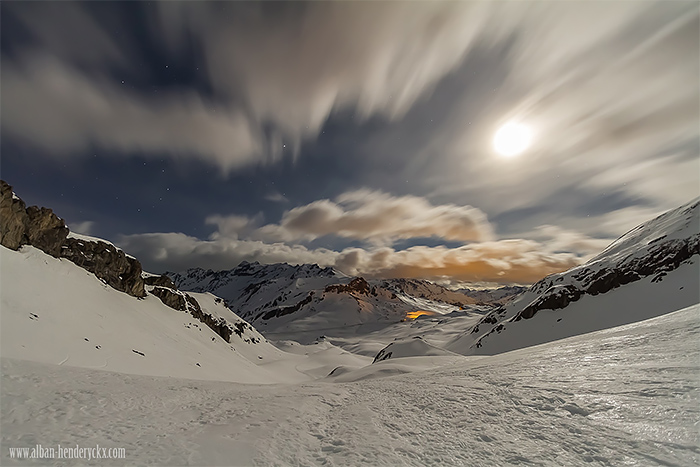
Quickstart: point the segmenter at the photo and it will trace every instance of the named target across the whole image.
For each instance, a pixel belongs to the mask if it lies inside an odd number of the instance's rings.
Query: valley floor
[[[390,360],[373,365],[370,373],[354,382],[338,383],[328,379],[310,383],[266,386],[121,374],[2,358],[1,465],[32,465],[56,462],[9,459],[9,447],[68,445],[126,448],[126,461],[111,461],[112,465],[474,465],[690,465],[700,463],[700,308],[696,306],[650,320],[491,357],[443,357],[445,365],[424,371],[383,378],[369,377],[398,372],[401,364],[410,365],[420,358]]]

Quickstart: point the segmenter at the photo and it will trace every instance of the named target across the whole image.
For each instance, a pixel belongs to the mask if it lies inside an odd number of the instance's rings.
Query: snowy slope
[[[700,309],[696,306],[662,317],[496,356],[463,358],[442,368],[381,379],[355,378],[356,382],[331,384],[324,382],[285,386],[258,386],[127,375],[2,358],[1,439],[1,465],[37,465],[31,462],[10,459],[8,447],[32,447],[37,444],[124,447],[127,465],[262,465],[371,465],[380,466],[473,465],[697,465],[700,461],[700,435],[696,427],[700,414],[700,386],[698,378],[700,355]],[[366,371],[401,374],[400,362],[410,358],[375,363]],[[100,465],[124,465],[119,461]]]
[[[637,321],[667,313],[700,302],[700,201],[696,200],[664,214],[633,229],[614,242],[600,254],[584,264],[565,272],[549,276],[536,283],[517,299],[488,314],[469,331],[445,345],[447,349],[464,354],[493,354]]]
[[[442,302],[456,307],[463,307],[467,305],[477,304],[477,300],[458,291],[454,291],[425,280],[413,279],[398,278],[385,280],[380,283],[382,287],[404,296]]]
[[[312,379],[340,364],[357,367],[368,364],[372,359],[351,355],[329,344],[324,349],[314,348],[301,355],[288,354],[274,347],[251,326],[225,307],[220,299],[210,294],[192,293],[204,312],[226,319],[234,329],[230,344],[204,324],[187,313],[174,310],[152,295],[140,300],[111,288],[86,271],[64,259],[56,259],[29,245],[16,252],[0,246],[0,351],[3,357],[135,374],[256,383],[294,382]]]
[[[457,291],[471,297],[479,303],[504,304],[512,300],[522,293],[526,291],[528,287],[518,286],[504,286],[499,288],[487,289],[472,289],[468,288],[460,289]]]

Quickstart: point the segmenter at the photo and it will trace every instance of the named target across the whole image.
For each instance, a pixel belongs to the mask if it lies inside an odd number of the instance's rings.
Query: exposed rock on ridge
[[[195,298],[179,290],[168,276],[151,275],[143,272],[140,262],[109,243],[95,239],[78,236],[70,236],[64,220],[54,214],[51,209],[32,206],[27,208],[25,203],[12,191],[12,187],[4,181],[0,180],[0,244],[15,251],[25,245],[31,245],[56,258],[64,258],[90,272],[113,288],[139,298],[147,296],[145,286],[149,285],[149,292],[160,299],[162,303],[175,310],[187,312],[210,328],[229,343],[234,333],[243,339],[243,334],[250,325],[242,320],[233,324],[221,317],[214,316],[204,311]],[[252,337],[244,341],[251,343],[258,343],[259,339]]]
[[[135,297],[145,297],[144,282],[141,276],[142,269],[139,261],[132,257],[127,256],[123,251],[108,243],[100,241],[89,241],[68,237],[62,247],[60,257],[65,258],[92,273],[112,287]]]
[[[115,289],[136,297],[145,297],[144,283],[141,277],[142,269],[140,263],[112,245],[102,241],[84,240],[68,237],[69,231],[64,220],[54,214],[51,209],[32,206],[26,208],[25,202],[14,194],[11,186],[0,179],[0,244],[16,251],[23,245],[31,245],[56,258],[65,258],[94,274]]]

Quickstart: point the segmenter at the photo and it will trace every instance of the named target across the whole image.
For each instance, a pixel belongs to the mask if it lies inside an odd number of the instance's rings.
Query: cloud
[[[33,39],[33,46],[60,58],[69,63],[85,66],[118,66],[126,69],[130,64],[123,47],[130,39],[123,36],[116,41],[86,9],[80,2],[42,3],[30,3],[7,5],[3,8],[3,13],[16,20]]]
[[[263,4],[231,5],[227,7],[180,2],[159,4],[158,22],[173,51],[181,47],[191,34],[202,43],[213,85],[222,95],[241,96],[253,119],[260,122],[272,122],[280,133],[297,145],[303,137],[314,136],[332,111],[342,108],[356,109],[361,116],[378,114],[393,118],[405,112],[416,99],[459,63],[479,30],[486,8],[479,3],[461,2],[382,3],[312,2],[270,6]]]
[[[98,81],[87,77],[75,69],[49,56],[32,56],[21,63],[3,60],[1,79],[3,88],[2,111],[4,132],[44,148],[51,153],[69,156],[96,145],[119,151],[123,154],[134,152],[150,155],[170,154],[176,157],[203,159],[227,169],[249,164],[261,150],[252,129],[242,114],[202,100],[196,93],[184,92],[167,94],[157,97],[136,94],[106,80]]]
[[[577,232],[550,225],[541,226],[529,235],[538,240],[517,238],[495,240],[483,215],[473,208],[458,209],[454,206],[436,206],[416,197],[395,197],[366,189],[342,194],[336,201],[322,200],[285,212],[282,222],[259,227],[263,217],[229,216],[213,215],[206,218],[206,223],[218,228],[206,241],[180,233],[153,233],[122,236],[117,243],[141,260],[146,268],[154,271],[179,270],[196,266],[215,269],[230,269],[243,260],[265,263],[286,262],[294,264],[311,263],[333,267],[347,274],[373,278],[404,277],[457,282],[531,283],[549,274],[571,268],[606,247],[610,240],[592,238]],[[350,247],[339,249],[315,248],[268,239],[260,239],[261,231],[271,237],[271,233],[297,235],[330,235],[375,239],[365,247]],[[403,249],[396,249],[375,240],[435,236],[472,239],[479,228],[489,233],[485,240],[453,248],[445,246],[414,246]]]
[[[108,75],[112,66],[126,67],[141,60],[142,49],[123,37],[113,36],[114,23],[126,28],[125,19],[109,14],[110,4],[70,4],[54,6],[30,2],[11,4],[7,9],[33,38],[32,46],[20,51],[27,59],[21,62],[3,55],[3,125],[9,132],[61,155],[95,144],[126,152],[138,151],[201,159],[227,171],[251,164],[279,160],[284,143],[298,152],[302,141],[314,138],[332,113],[349,109],[362,119],[375,115],[395,122],[437,89],[439,83],[475,55],[486,52],[498,65],[474,67],[452,99],[463,106],[444,128],[433,129],[428,153],[464,158],[473,191],[502,183],[504,196],[493,204],[527,205],[541,195],[536,189],[527,197],[510,197],[512,177],[500,174],[479,156],[487,147],[493,127],[510,117],[531,120],[543,136],[531,162],[551,163],[568,176],[576,164],[561,164],[553,159],[567,153],[590,159],[587,172],[609,168],[605,158],[587,156],[593,149],[608,150],[607,143],[645,146],[643,140],[666,141],[680,135],[697,136],[697,5],[693,2],[565,2],[535,5],[518,2],[228,2],[158,2],[154,7],[142,3],[143,17],[151,20],[148,40],[177,58],[188,46],[196,49],[206,67],[207,88],[212,88],[211,101],[194,92],[174,91],[157,99],[124,91]],[[390,151],[373,146],[367,148],[372,158],[386,159],[395,154],[416,154],[417,148]],[[474,86],[476,72],[487,75],[495,69],[504,76],[486,76],[484,87]],[[519,175],[536,177],[538,163],[530,163]],[[36,56],[39,49],[55,58],[52,62]],[[464,122],[473,120],[475,124],[469,132]],[[111,24],[100,21],[109,15]]]
[[[463,282],[518,283],[525,284],[534,282],[549,274],[570,268],[582,262],[576,255],[569,253],[554,253],[538,242],[520,239],[511,239],[467,245],[457,248],[417,246],[398,251],[388,248],[370,250],[358,249],[348,249],[339,254],[334,266],[347,273],[386,278],[391,277],[424,278],[422,279]]]
[[[216,225],[218,230],[210,236],[210,240],[217,240],[223,238],[234,240],[247,237],[259,226],[262,221],[262,214],[252,218],[245,216],[236,215],[222,216],[217,214],[206,217],[205,222],[206,225]]]
[[[321,237],[332,235],[338,237],[360,240],[374,244],[390,244],[398,240],[433,237],[451,241],[473,242],[493,239],[492,228],[483,212],[471,206],[458,206],[453,204],[433,205],[425,198],[413,196],[393,196],[380,191],[358,190],[341,194],[334,201],[323,199],[286,211],[278,224],[270,224],[251,230],[252,222],[239,216],[224,217],[220,216],[211,217],[212,223],[219,225],[219,231],[214,235],[226,235],[237,239],[244,231],[248,237],[260,240],[289,242],[303,240],[309,241]]]
[[[110,74],[116,66],[137,74],[132,64],[144,59],[132,36],[114,37],[114,24],[131,27],[107,5],[70,4],[65,7],[17,4],[7,8],[11,17],[18,18],[31,40],[18,47],[14,55],[3,55],[3,91],[3,124],[11,135],[33,142],[59,157],[95,145],[126,153],[143,152],[202,159],[227,171],[258,162],[274,161],[281,156],[283,144],[298,150],[302,140],[313,137],[335,109],[355,109],[364,117],[378,113],[390,119],[399,115],[461,60],[478,26],[480,7],[457,3],[391,4],[312,3],[276,5],[169,2],[151,6],[143,3],[144,17],[152,19],[150,37],[156,47],[169,44],[173,56],[181,55],[185,41],[196,46],[207,68],[208,85],[214,92],[212,104],[193,91],[171,92],[156,99],[123,90]],[[110,16],[110,25],[101,20]]]
[[[72,223],[68,226],[71,232],[73,232],[85,235],[90,235],[93,233],[95,224],[93,221],[84,221],[82,222],[78,222]]]
[[[695,195],[700,184],[697,167],[700,86],[700,69],[697,37],[700,32],[700,18],[697,4],[686,3],[618,2],[614,4],[594,2],[562,2],[556,5],[542,4],[522,16],[516,27],[520,32],[508,51],[508,59],[501,69],[488,63],[478,70],[484,77],[471,78],[472,68],[462,70],[464,77],[475,81],[451,96],[450,117],[430,138],[430,145],[418,151],[416,159],[429,161],[418,167],[432,197],[466,198],[493,216],[500,212],[552,204],[551,198],[567,189],[578,196],[578,203],[595,203],[599,193],[622,192],[631,202],[653,204],[660,210],[671,208]],[[500,124],[513,118],[532,126],[536,136],[532,149],[521,157],[504,161],[493,156],[491,137]],[[562,204],[551,216],[558,216],[568,208]],[[403,154],[407,147],[393,145],[397,153]],[[415,173],[404,173],[400,177],[415,179]],[[668,156],[673,151],[686,153],[679,157]],[[404,140],[392,134],[394,143]],[[410,139],[404,145],[417,145]],[[471,183],[463,183],[468,174]]]
[[[587,259],[597,254],[610,244],[615,239],[607,238],[593,238],[580,232],[566,229],[552,225],[540,225],[534,232],[524,235],[524,237],[534,239],[546,245],[548,250],[555,252],[570,252]]]
[[[286,262],[294,264],[315,263],[326,265],[333,264],[336,253],[329,250],[321,249],[310,250],[303,246],[290,246],[280,243],[268,243],[246,240],[237,240],[221,236],[214,240],[203,240],[180,233],[148,233],[122,236],[116,242],[125,250],[139,259],[146,270],[161,272],[166,270],[181,271],[191,267],[209,268],[218,270],[233,268],[243,260],[267,263]]]
[[[532,283],[548,274],[561,271],[579,264],[581,260],[575,254],[550,252],[544,245],[534,241],[517,239],[479,243],[457,248],[418,246],[398,251],[388,247],[363,248],[349,248],[339,251],[324,249],[310,249],[300,245],[290,246],[280,243],[269,243],[220,237],[215,240],[202,240],[179,233],[151,233],[122,236],[117,243],[126,251],[138,258],[147,270],[158,272],[169,270],[180,271],[190,267],[212,268],[216,270],[233,268],[241,261],[258,261],[262,263],[287,262],[293,264],[314,263],[324,266],[331,266],[347,274],[377,278],[402,277],[461,282]]]
[[[277,203],[288,203],[289,199],[282,194],[278,192],[274,192],[268,193],[264,198],[265,200]]]

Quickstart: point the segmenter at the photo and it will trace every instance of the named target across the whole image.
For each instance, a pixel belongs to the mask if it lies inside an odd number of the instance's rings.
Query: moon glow
[[[502,156],[511,157],[522,153],[529,148],[532,142],[532,131],[528,126],[518,123],[510,122],[499,128],[495,134],[493,140],[493,146],[495,151]]]

